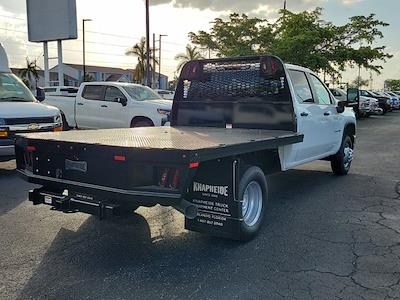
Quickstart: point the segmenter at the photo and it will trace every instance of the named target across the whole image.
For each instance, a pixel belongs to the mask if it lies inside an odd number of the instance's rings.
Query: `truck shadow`
[[[298,236],[290,234],[291,216],[295,214],[296,207],[321,207],[320,201],[334,202],[322,197],[317,198],[316,194],[321,195],[329,189],[334,198],[336,191],[341,192],[359,181],[365,181],[367,177],[360,175],[349,175],[346,180],[342,177],[336,177],[329,173],[303,170],[295,170],[282,174],[275,175],[270,178],[271,185],[269,210],[267,214],[267,222],[257,238],[247,243],[242,243],[209,237],[186,231],[178,235],[167,236],[161,239],[152,239],[149,224],[143,216],[135,213],[132,218],[101,221],[94,217],[89,217],[76,232],[67,230],[62,228],[57,235],[30,279],[20,293],[19,298],[72,298],[142,298],[151,299],[163,297],[189,298],[193,296],[202,298],[203,294],[202,285],[214,286],[216,278],[222,276],[225,280],[229,277],[238,280],[247,273],[251,274],[261,261],[264,266],[275,265],[276,271],[287,266],[292,267],[294,262],[290,260],[281,261],[282,240],[273,239],[276,231],[281,231],[286,246],[299,247],[298,241],[291,244],[291,240],[298,240]],[[240,289],[238,284],[237,290],[228,291],[218,290],[225,299],[231,292],[240,297]],[[302,220],[301,226],[310,227],[315,220]],[[302,260],[313,259],[311,252],[309,257],[303,257]],[[291,254],[299,249],[290,249]],[[213,295],[218,299],[218,293]]]
[[[0,216],[10,211],[19,205],[27,199],[29,189],[30,189],[34,186],[26,182],[19,178],[16,170],[8,167],[2,168],[0,163]]]

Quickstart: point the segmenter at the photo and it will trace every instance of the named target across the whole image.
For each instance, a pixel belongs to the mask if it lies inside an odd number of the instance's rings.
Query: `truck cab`
[[[0,44],[0,161],[6,161],[14,158],[14,142],[15,134],[20,133],[39,131],[56,131],[62,128],[62,122],[59,110],[51,106],[40,104],[35,98],[32,93],[19,78],[12,73],[8,64],[8,59],[4,49]]]
[[[304,142],[283,147],[280,151],[285,158],[282,162],[283,168],[288,169],[315,160],[327,158],[338,152],[341,145],[343,135],[347,130],[353,137],[353,144],[355,139],[356,123],[355,115],[352,107],[347,107],[342,111],[337,110],[338,103],[331,92],[315,73],[306,68],[299,66],[287,64],[286,67],[291,87],[294,111],[296,118],[297,131],[304,134]],[[353,105],[358,105],[355,101]]]

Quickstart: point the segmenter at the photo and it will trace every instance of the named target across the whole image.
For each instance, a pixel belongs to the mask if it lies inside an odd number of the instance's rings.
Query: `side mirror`
[[[36,99],[40,102],[41,102],[45,100],[45,93],[44,89],[40,87],[36,87]]]
[[[127,100],[125,97],[121,98],[122,97],[118,97],[114,99],[116,100],[115,101],[119,103],[123,106],[126,106],[128,101]]]
[[[359,103],[360,96],[360,92],[359,89],[355,88],[349,88],[347,91],[347,105],[345,106],[354,107],[358,107]]]
[[[343,113],[345,110],[346,105],[347,107],[348,102],[346,101],[339,101],[337,104],[337,105],[336,109],[338,113]]]

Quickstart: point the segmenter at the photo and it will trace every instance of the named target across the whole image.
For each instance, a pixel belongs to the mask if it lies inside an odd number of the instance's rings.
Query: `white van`
[[[15,134],[38,131],[58,131],[62,129],[62,121],[60,111],[55,107],[39,103],[32,93],[19,78],[12,73],[9,67],[7,54],[0,43],[0,161],[6,161],[14,158],[14,140]]]

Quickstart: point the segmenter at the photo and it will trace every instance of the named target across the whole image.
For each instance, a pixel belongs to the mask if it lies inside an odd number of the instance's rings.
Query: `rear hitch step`
[[[97,216],[102,219],[112,216],[117,216],[121,215],[120,206],[111,203],[103,202],[94,202],[86,201],[75,199],[65,195],[62,195],[43,190],[43,188],[33,189],[34,190],[29,191],[29,201],[33,202],[34,205],[42,204],[46,204],[51,206],[55,209],[66,213],[75,212],[82,212]]]

